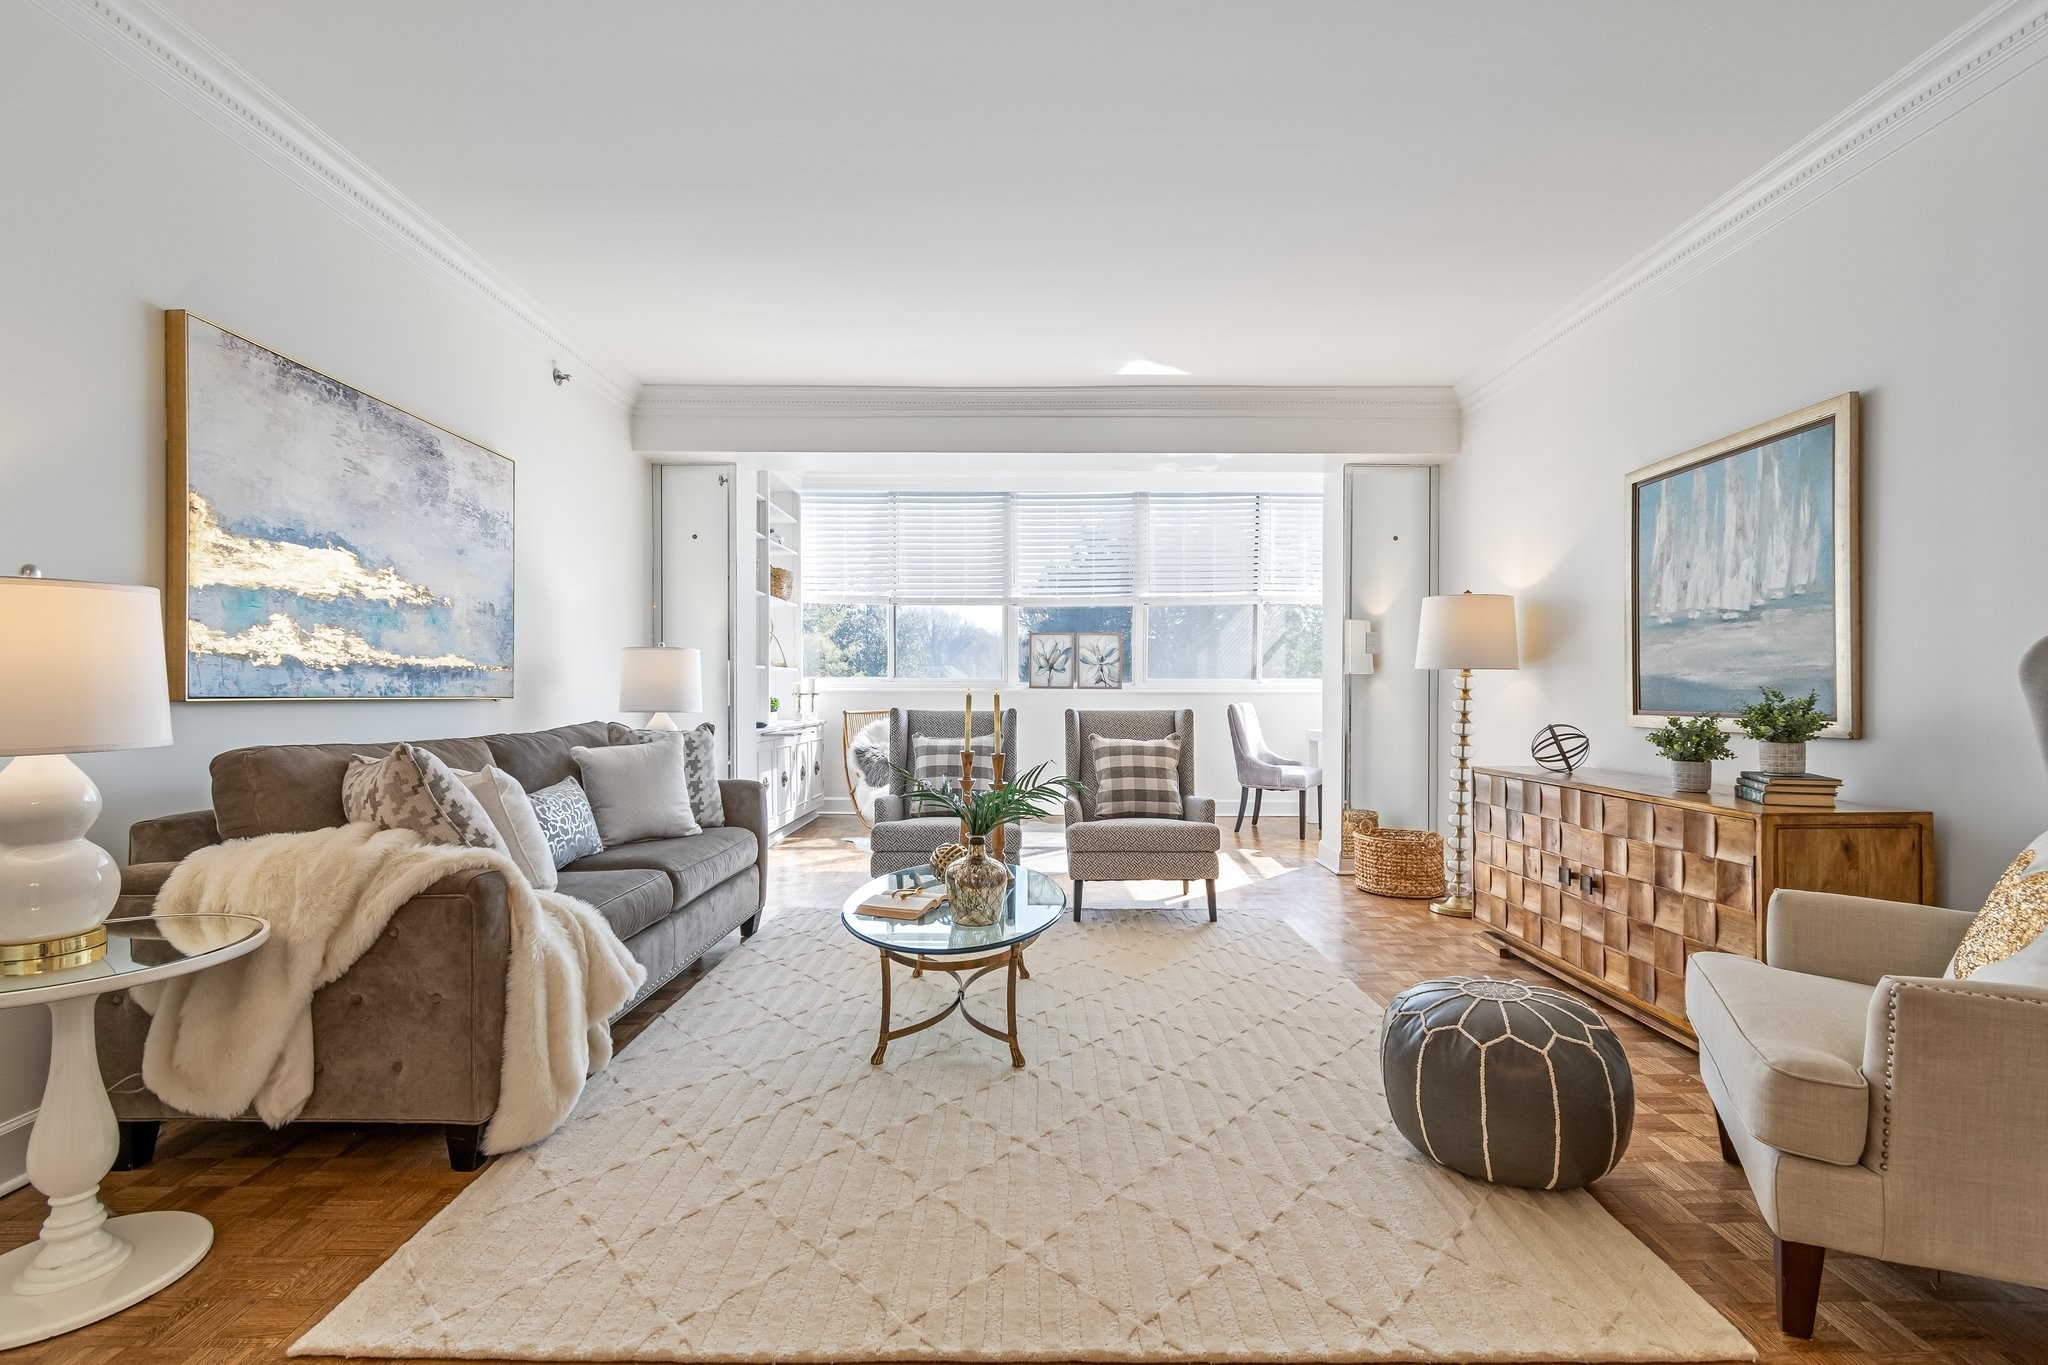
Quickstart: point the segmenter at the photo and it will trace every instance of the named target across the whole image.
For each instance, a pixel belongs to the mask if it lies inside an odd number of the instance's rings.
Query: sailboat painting
[[[1829,735],[1854,734],[1856,618],[1855,529],[1855,395],[1851,394],[1631,475],[1634,557],[1631,579],[1632,710],[1643,724],[1669,715],[1733,715],[1768,685],[1798,696],[1812,691],[1836,722]]]

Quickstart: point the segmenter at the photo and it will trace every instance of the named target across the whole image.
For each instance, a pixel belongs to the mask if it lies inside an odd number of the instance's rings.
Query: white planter
[[[1759,741],[1760,771],[1773,775],[1798,775],[1806,772],[1806,742],[1790,743],[1779,743]]]
[[[1673,790],[1677,792],[1708,792],[1711,787],[1712,763],[1704,761],[1687,761],[1671,760]]]

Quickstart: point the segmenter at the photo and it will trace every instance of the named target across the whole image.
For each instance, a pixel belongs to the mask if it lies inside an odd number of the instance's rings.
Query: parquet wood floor
[[[218,1238],[210,1257],[178,1284],[125,1313],[67,1336],[10,1353],[6,1365],[86,1365],[90,1362],[271,1362],[475,1177],[448,1171],[439,1132],[422,1129],[307,1128],[274,1133],[247,1124],[167,1124],[152,1167],[110,1177],[101,1193],[116,1212],[183,1207],[211,1218]],[[1623,1018],[1615,1018],[1636,1070],[1638,1109],[1634,1141],[1622,1166],[1594,1190],[1608,1209],[1749,1336],[1766,1361],[2013,1364],[2048,1361],[2048,1292],[1839,1256],[1830,1257],[1814,1341],[1791,1343],[1774,1330],[1768,1236],[1739,1172],[1719,1161],[1710,1110],[1689,1052]],[[1226,834],[1222,911],[1254,905],[1281,915],[1379,1001],[1426,976],[1471,972],[1543,980],[1532,968],[1487,949],[1469,923],[1434,919],[1420,903],[1370,899],[1312,863],[1312,847],[1293,839],[1293,820],[1273,818],[1258,833]],[[861,832],[856,820],[817,820],[774,853],[766,933],[774,933],[774,907],[837,905],[865,867],[865,855],[844,841]],[[712,971],[736,937],[619,1023],[621,1044]],[[0,1247],[32,1238],[43,1208],[31,1189],[0,1197]],[[1154,885],[1101,896],[1102,905],[1171,898],[1179,887]],[[1059,856],[1035,830],[1033,864],[1057,871]]]

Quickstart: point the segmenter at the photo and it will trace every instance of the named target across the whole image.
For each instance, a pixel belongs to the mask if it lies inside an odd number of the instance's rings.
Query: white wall
[[[176,707],[174,747],[80,759],[105,793],[106,811],[93,834],[119,857],[135,818],[208,805],[207,761],[220,750],[250,743],[437,736],[529,727],[616,714],[618,647],[645,641],[649,562],[648,474],[630,445],[627,414],[584,388],[551,384],[549,354],[414,266],[29,4],[0,7],[0,123],[13,130],[0,151],[0,180],[9,206],[0,218],[0,414],[0,572],[32,560],[53,576],[162,584],[164,566],[162,309],[182,306],[498,450],[518,461],[518,669],[513,703],[195,704]],[[0,1012],[0,1126],[36,1102],[42,1078],[40,1024],[25,1011]],[[18,1172],[26,1129],[0,1137],[0,1187]]]
[[[2020,653],[2048,630],[2048,383],[2048,174],[2048,64],[2035,66],[1689,281],[1604,330],[1563,347],[1532,374],[1466,414],[1465,451],[1445,468],[1443,590],[1510,591],[1522,599],[1526,662],[1522,673],[1480,676],[1473,739],[1481,761],[1525,763],[1529,737],[1543,721],[1574,722],[1591,735],[1595,765],[1648,773],[1659,766],[1641,731],[1627,726],[1624,644],[1628,470],[1850,389],[1864,394],[1864,739],[1817,744],[1811,766],[1848,779],[1844,798],[1933,810],[1945,900],[1973,908],[2016,852],[2048,823],[2048,783],[2014,676]],[[1740,766],[1753,766],[1754,746],[1737,739]]]
[[[1025,769],[1050,760],[1053,772],[1063,771],[1064,713],[1067,709],[1195,710],[1196,793],[1216,800],[1219,814],[1234,817],[1239,791],[1235,776],[1225,709],[1231,701],[1250,700],[1256,705],[1269,746],[1291,757],[1306,757],[1306,732],[1319,728],[1323,719],[1322,687],[1225,691],[1030,689],[1020,684],[1002,689],[1003,705],[1017,710],[1019,759]],[[824,722],[827,797],[844,800],[848,792],[840,763],[844,710],[885,710],[892,706],[960,710],[965,684],[954,690],[837,687],[821,682],[817,712]],[[1268,794],[1264,803],[1267,817],[1283,814],[1291,828],[1296,807],[1290,795]],[[1338,773],[1330,771],[1325,797],[1332,822],[1339,807]],[[990,704],[988,683],[973,684],[978,711]],[[1309,812],[1312,822],[1315,812],[1312,796]]]

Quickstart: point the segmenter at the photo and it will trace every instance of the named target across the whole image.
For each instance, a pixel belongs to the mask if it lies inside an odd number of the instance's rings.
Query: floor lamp
[[[1501,594],[1475,594],[1468,592],[1453,596],[1431,596],[1422,601],[1416,660],[1417,669],[1458,670],[1458,692],[1453,729],[1455,740],[1450,894],[1430,906],[1433,913],[1453,917],[1470,917],[1473,913],[1467,846],[1471,804],[1469,758],[1471,675],[1474,670],[1513,670],[1519,667],[1514,598]]]

